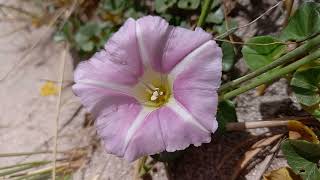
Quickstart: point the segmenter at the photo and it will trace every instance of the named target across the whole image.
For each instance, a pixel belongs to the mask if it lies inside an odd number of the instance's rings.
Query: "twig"
[[[228,30],[224,33],[214,38],[214,40],[221,39],[222,39],[236,31],[236,30],[247,27],[253,24],[265,15],[267,14],[275,8],[279,6],[282,2],[283,1],[280,1],[274,5],[265,12],[252,21],[247,24],[246,24],[242,26],[235,27]]]
[[[227,131],[240,131],[249,129],[260,128],[276,127],[281,126],[287,126],[288,122],[288,120],[284,120],[286,121],[258,121],[246,122],[242,122],[228,123],[226,126]]]
[[[265,172],[270,166],[272,161],[276,155],[279,151],[280,150],[280,146],[284,138],[280,138],[282,139],[279,139],[277,143],[275,144],[271,150],[272,153],[266,156],[267,157],[263,160],[262,165],[265,165],[262,168],[262,170],[258,176],[257,174],[258,179],[262,179],[261,178]]]
[[[289,21],[289,19],[291,15],[292,9],[294,2],[294,0],[285,0],[284,5],[285,3],[286,12],[287,10],[285,20],[283,24],[283,27],[287,26],[287,25]]]
[[[56,109],[56,119],[55,124],[54,141],[53,159],[53,165],[52,176],[53,180],[55,180],[56,172],[56,165],[57,147],[58,132],[59,120],[60,112],[61,98],[62,88],[64,75],[65,67],[65,63],[68,50],[68,45],[66,42],[66,46],[63,52],[62,56],[61,69],[60,67],[61,72],[60,73],[60,77],[59,81],[60,83],[60,87],[58,93],[58,97]]]

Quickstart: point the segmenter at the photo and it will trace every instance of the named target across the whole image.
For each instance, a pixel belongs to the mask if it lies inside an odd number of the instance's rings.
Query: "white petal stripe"
[[[168,107],[180,116],[185,122],[190,123],[195,126],[206,132],[210,132],[205,128],[194,118],[190,112],[185,109],[183,105],[176,101],[174,97],[171,97],[166,105]]]
[[[133,136],[138,129],[142,125],[144,121],[147,117],[155,108],[143,107],[141,111],[139,113],[136,118],[133,122],[128,130],[125,140],[124,146],[126,149],[128,145]]]
[[[148,54],[146,49],[142,38],[144,36],[141,34],[141,30],[139,26],[139,23],[136,23],[136,34],[138,45],[138,47],[139,49],[142,62],[145,67],[145,68],[149,68],[151,67],[150,60],[148,58]]]
[[[134,97],[134,96],[131,91],[132,91],[132,87],[116,84],[108,82],[108,83],[100,81],[87,79],[83,79],[85,80],[77,80],[77,82],[75,83],[97,87],[103,88],[109,90],[111,90],[128,95]]]
[[[177,76],[182,72],[188,67],[192,67],[190,65],[192,62],[197,60],[197,58],[196,57],[204,51],[208,50],[208,47],[212,45],[213,41],[209,41],[203,44],[199,47],[194,50],[189,54],[179,63],[173,68],[169,74],[168,79],[169,77],[170,82],[173,83]]]

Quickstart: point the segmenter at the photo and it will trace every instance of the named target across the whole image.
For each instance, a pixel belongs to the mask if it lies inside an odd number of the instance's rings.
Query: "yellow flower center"
[[[164,105],[164,104],[168,102],[171,94],[171,89],[167,79],[166,75],[162,75],[158,73],[152,72],[153,73],[147,72],[141,79],[140,84],[141,85],[137,86],[135,91],[141,103],[142,102],[145,106],[154,107],[160,107]]]

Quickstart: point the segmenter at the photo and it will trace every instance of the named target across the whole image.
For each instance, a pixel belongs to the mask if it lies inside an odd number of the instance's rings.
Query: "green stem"
[[[202,7],[201,13],[199,19],[197,23],[197,27],[202,27],[204,24],[210,10],[213,2],[213,0],[205,0],[205,1]]]
[[[313,49],[316,46],[320,44],[320,35],[318,35],[304,44],[292,51],[282,56],[268,65],[260,68],[244,76],[224,84],[220,87],[219,92],[222,92],[228,89],[232,89],[244,82],[256,77],[276,67],[294,60],[294,58],[306,53]]]
[[[34,162],[23,163],[19,164],[13,165],[8,166],[0,167],[0,171],[3,170],[8,169],[15,168],[28,165],[38,166],[47,164],[51,162],[52,161],[36,161]]]
[[[45,154],[52,153],[52,151],[40,151],[36,152],[29,152],[13,153],[6,153],[0,154],[0,158],[5,157],[11,157],[22,156],[26,156],[38,154]],[[62,152],[56,152],[59,153],[64,153]]]
[[[219,101],[220,101],[232,98],[247,91],[256,87],[260,85],[268,82],[278,78],[291,72],[297,69],[301,66],[315,60],[320,57],[320,50],[317,50],[311,54],[301,59],[272,73],[265,75],[261,75],[263,76],[259,77],[251,82],[239,88],[225,94],[223,94],[219,97]]]

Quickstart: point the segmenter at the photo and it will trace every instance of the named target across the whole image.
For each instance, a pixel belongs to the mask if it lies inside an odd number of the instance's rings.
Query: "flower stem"
[[[316,51],[305,57],[295,62],[276,71],[272,73],[266,75],[262,75],[251,82],[239,88],[229,92],[225,94],[223,94],[219,97],[219,101],[220,101],[232,98],[247,91],[260,85],[271,81],[289,73],[297,69],[301,66],[315,60],[320,57],[320,50],[316,50]]]
[[[215,0],[205,0],[205,1],[202,7],[201,13],[199,19],[197,23],[197,27],[202,27],[204,24],[210,10],[213,2]]]
[[[294,58],[306,53],[313,49],[316,46],[320,44],[320,35],[318,35],[304,44],[292,51],[282,56],[268,65],[262,67],[244,76],[224,84],[220,87],[219,92],[222,92],[229,89],[232,89],[244,82],[256,77],[257,76],[262,74],[276,67],[294,60]]]

